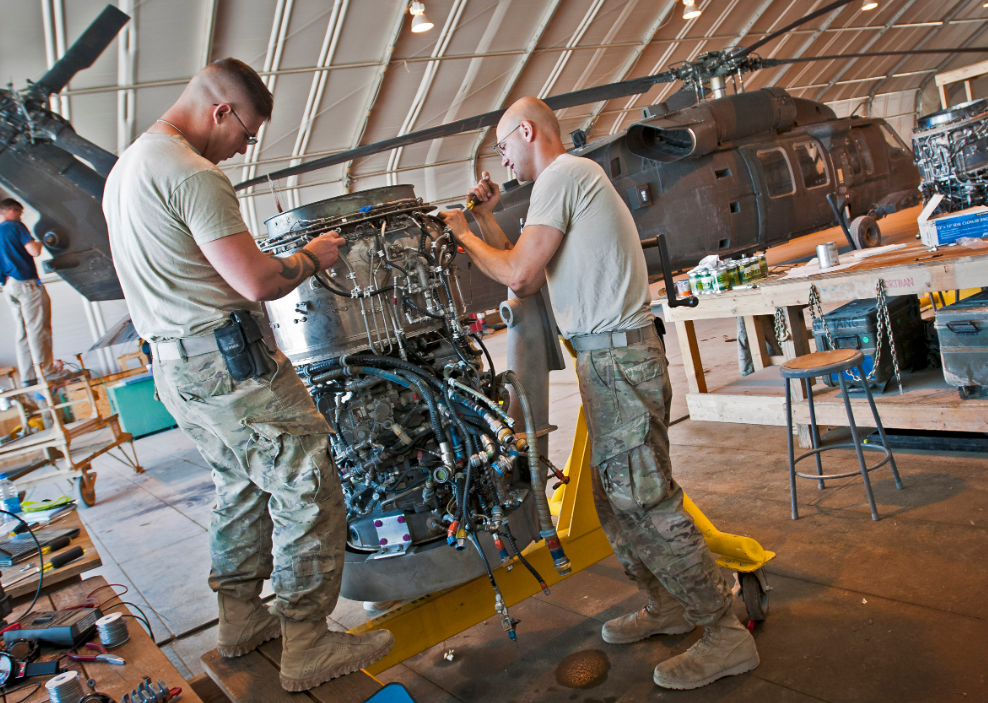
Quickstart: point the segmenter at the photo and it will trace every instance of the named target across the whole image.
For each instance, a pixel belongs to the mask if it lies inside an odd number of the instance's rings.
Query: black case
[[[866,355],[863,363],[865,375],[869,374],[874,366],[874,360],[878,317],[877,298],[866,298],[848,303],[826,314],[825,318],[835,345],[839,349],[849,348],[861,350]],[[927,364],[927,347],[918,299],[915,295],[887,297],[887,305],[895,343],[899,367],[901,372],[925,368]],[[895,375],[887,339],[883,339],[883,346],[879,367],[870,385],[882,387]],[[818,319],[813,321],[813,333],[818,351],[830,350],[830,346],[822,321]],[[825,384],[832,387],[839,387],[838,374],[832,374],[823,378]],[[854,386],[861,386],[845,371],[845,381]]]

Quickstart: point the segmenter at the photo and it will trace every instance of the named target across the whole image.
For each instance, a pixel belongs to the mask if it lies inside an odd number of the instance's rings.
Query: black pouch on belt
[[[260,328],[247,310],[235,310],[230,313],[231,323],[214,331],[218,348],[224,359],[232,378],[237,381],[257,378],[273,370],[275,365],[263,343]]]

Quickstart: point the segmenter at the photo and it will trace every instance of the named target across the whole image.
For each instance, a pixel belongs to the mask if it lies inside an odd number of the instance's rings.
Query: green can
[[[745,268],[749,283],[752,283],[762,278],[759,262],[756,257],[751,257],[745,260]]]
[[[742,285],[741,268],[738,263],[739,262],[731,261],[727,263],[727,268],[732,289],[733,288]]]
[[[751,282],[751,266],[749,257],[743,257],[738,263],[739,275],[741,280],[741,284],[745,285]]]
[[[704,295],[713,293],[713,273],[708,269],[702,269],[699,274],[699,293]]]
[[[759,265],[760,271],[762,277],[768,277],[768,268],[767,259],[764,253],[757,254],[757,260]]]
[[[718,293],[730,290],[731,286],[731,279],[727,267],[722,265],[712,272],[712,292]]]
[[[701,293],[700,270],[694,269],[688,272],[688,278],[690,289],[693,295],[698,295]]]

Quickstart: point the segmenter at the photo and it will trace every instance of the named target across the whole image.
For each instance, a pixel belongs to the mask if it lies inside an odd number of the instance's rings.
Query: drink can
[[[764,253],[757,254],[757,259],[760,269],[761,277],[768,277],[768,269],[767,258]]]
[[[699,295],[701,291],[700,282],[700,272],[696,269],[688,271],[688,281],[689,287],[693,295]]]
[[[713,291],[712,272],[708,269],[704,269],[700,271],[699,278],[699,293],[704,295],[712,293]]]
[[[684,297],[689,296],[691,292],[691,288],[689,280],[679,280],[675,282],[677,296]]]
[[[723,292],[731,289],[730,276],[726,266],[720,266],[713,272],[712,279],[712,292]]]
[[[740,265],[736,262],[730,261],[727,266],[730,282],[732,288],[742,284],[742,278],[740,272]]]

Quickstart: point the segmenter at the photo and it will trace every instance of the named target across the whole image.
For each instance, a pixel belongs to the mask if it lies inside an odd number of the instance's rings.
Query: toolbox
[[[945,381],[950,385],[958,387],[962,398],[970,397],[981,386],[988,386],[988,292],[982,292],[939,309],[936,316],[935,327],[939,341]]]
[[[864,354],[863,368],[866,375],[873,370],[878,327],[878,306],[875,298],[865,298],[848,303],[824,315],[835,347],[839,349],[860,349]],[[914,294],[886,298],[900,372],[925,368],[927,364],[927,346],[918,298]],[[882,351],[879,362],[879,367],[870,385],[883,390],[888,381],[895,376],[887,339],[883,339]],[[815,319],[813,323],[813,332],[818,352],[831,349],[822,319]],[[838,374],[831,374],[822,378],[825,384],[832,387],[839,387]],[[852,378],[851,371],[843,371],[845,381],[855,387],[860,387],[860,383]]]
[[[168,428],[175,427],[177,423],[162,403],[154,397],[155,389],[153,377],[149,374],[130,377],[114,385],[107,388],[107,394],[112,411],[118,415],[122,429],[137,438]]]

